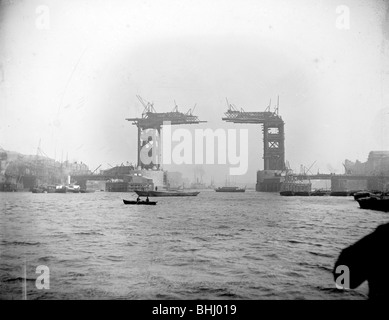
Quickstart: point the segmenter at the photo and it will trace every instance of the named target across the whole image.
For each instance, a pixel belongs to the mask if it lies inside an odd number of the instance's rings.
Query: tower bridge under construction
[[[193,113],[195,106],[184,113],[178,111],[177,104],[171,112],[157,113],[153,103],[144,101],[139,95],[137,97],[144,108],[141,118],[126,118],[126,120],[137,126],[138,131],[137,142],[137,168],[141,170],[146,169],[160,170],[161,162],[160,148],[157,147],[160,142],[161,131],[165,122],[169,122],[171,125],[192,124],[199,124],[207,121],[202,121]],[[271,101],[267,108],[262,112],[247,112],[242,108],[238,109],[235,105],[231,104],[227,101],[228,109],[222,120],[228,122],[246,124],[261,124],[263,133],[263,145],[264,173],[277,176],[280,172],[285,171],[285,149],[284,122],[279,113],[279,98],[276,107],[271,112]],[[271,182],[267,176],[267,181],[257,181],[257,191],[279,191],[280,180],[276,177]],[[142,154],[147,153],[148,159],[153,159],[148,163],[142,162]],[[158,150],[158,154],[153,153],[154,146]]]
[[[270,111],[271,105],[271,100],[264,112],[247,112],[242,108],[238,109],[235,105],[231,104],[227,101],[228,110],[225,113],[225,117],[222,118],[223,121],[241,124],[258,124],[262,125],[263,137],[263,146],[264,172],[258,171],[256,190],[259,191],[279,191],[281,180],[279,176],[281,171],[285,171],[285,145],[284,122],[279,114],[279,97],[274,111]],[[264,174],[269,176],[265,179],[261,178]]]

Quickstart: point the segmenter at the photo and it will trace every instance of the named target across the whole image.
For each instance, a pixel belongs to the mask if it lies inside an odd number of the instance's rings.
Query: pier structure
[[[222,120],[228,122],[243,124],[258,124],[262,125],[263,137],[263,150],[264,170],[257,173],[257,191],[279,191],[281,182],[280,173],[285,170],[285,145],[284,122],[279,113],[279,98],[274,111],[270,110],[271,104],[262,112],[247,112],[241,108],[239,109],[235,106],[227,101],[228,110]]]
[[[207,121],[200,121],[198,117],[193,114],[195,106],[184,113],[178,111],[178,107],[177,104],[171,112],[158,113],[154,108],[154,104],[143,100],[138,94],[137,99],[141,102],[144,108],[141,118],[126,118],[127,121],[131,121],[133,125],[136,125],[138,129],[137,144],[137,163],[138,169],[153,169],[160,170],[162,159],[160,152],[162,148],[156,148],[159,152],[153,160],[149,163],[143,163],[141,157],[142,150],[146,150],[149,157],[152,157],[152,148],[157,147],[160,145],[161,130],[164,122],[168,122],[172,125],[177,125],[198,124]]]

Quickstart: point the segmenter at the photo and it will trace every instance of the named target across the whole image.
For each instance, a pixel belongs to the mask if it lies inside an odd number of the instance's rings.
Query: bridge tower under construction
[[[131,121],[133,125],[136,125],[138,129],[137,144],[137,163],[138,169],[153,169],[160,170],[162,161],[161,148],[161,131],[163,124],[167,122],[171,125],[192,124],[197,124],[207,121],[200,121],[197,116],[193,115],[193,113],[195,106],[184,113],[178,111],[178,107],[177,104],[171,112],[157,113],[154,108],[153,103],[146,102],[139,96],[137,96],[138,100],[143,104],[144,110],[141,118],[126,118],[127,121]],[[143,161],[142,155],[147,155],[146,159],[153,159],[147,162]]]
[[[279,98],[274,111],[270,110],[271,104],[262,112],[247,112],[241,108],[240,110],[235,106],[231,104],[227,101],[228,109],[225,115],[226,116],[221,119],[227,122],[246,124],[261,124],[263,133],[263,150],[264,170],[257,173],[257,180],[256,191],[270,191],[274,192],[279,191],[281,184],[281,172],[285,170],[285,145],[284,122],[279,114]]]

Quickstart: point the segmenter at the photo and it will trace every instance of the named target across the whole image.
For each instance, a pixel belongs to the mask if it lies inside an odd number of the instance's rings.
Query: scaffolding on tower
[[[149,153],[152,153],[153,143],[160,144],[161,131],[163,124],[167,122],[171,125],[176,125],[199,124],[207,121],[201,121],[198,117],[193,114],[196,104],[185,113],[180,112],[176,103],[175,106],[171,112],[165,112],[161,113],[156,111],[154,107],[154,103],[148,102],[138,95],[136,96],[144,108],[141,118],[126,118],[127,121],[131,121],[133,125],[136,125],[138,129],[137,158],[137,167],[143,169],[160,169],[161,159],[157,159],[156,163],[152,162],[148,164],[144,164],[141,160],[141,150],[145,147],[149,149]],[[154,139],[149,139],[149,141],[145,141],[141,139],[143,134],[149,130],[153,130],[153,135]],[[157,157],[161,158],[160,153]]]
[[[272,112],[271,109],[271,99],[267,108],[262,112],[247,112],[242,108],[238,109],[235,105],[229,103],[226,98],[228,109],[226,113],[222,120],[228,122],[244,124],[261,124],[263,127],[263,137],[264,151],[263,155],[264,163],[264,170],[276,170],[285,171],[285,156],[284,133],[284,122],[279,114],[279,98],[278,96],[277,104]]]

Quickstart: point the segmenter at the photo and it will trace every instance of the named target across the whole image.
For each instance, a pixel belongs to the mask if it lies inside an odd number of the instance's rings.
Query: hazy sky
[[[175,100],[180,110],[185,112],[196,104],[195,114],[208,123],[190,128],[249,128],[249,169],[247,175],[235,180],[256,182],[256,170],[263,169],[263,152],[262,133],[259,125],[246,126],[226,124],[221,120],[227,108],[224,98],[247,111],[264,111],[272,98],[272,105],[280,95],[280,114],[285,122],[285,137],[286,157],[292,168],[298,172],[301,164],[308,167],[315,161],[311,171],[344,173],[342,163],[345,159],[365,161],[371,150],[389,150],[389,5],[384,1],[317,1],[307,0],[285,1],[49,1],[1,1],[0,26],[0,147],[27,154],[35,154],[40,140],[42,150],[51,158],[84,161],[92,170],[102,163],[102,168],[128,161],[136,162],[136,129],[124,118],[141,116],[143,108],[136,97],[137,93],[152,103],[158,112],[172,111]],[[224,182],[227,166],[204,166],[207,176]],[[168,167],[172,170],[182,170],[192,178],[193,168]]]

